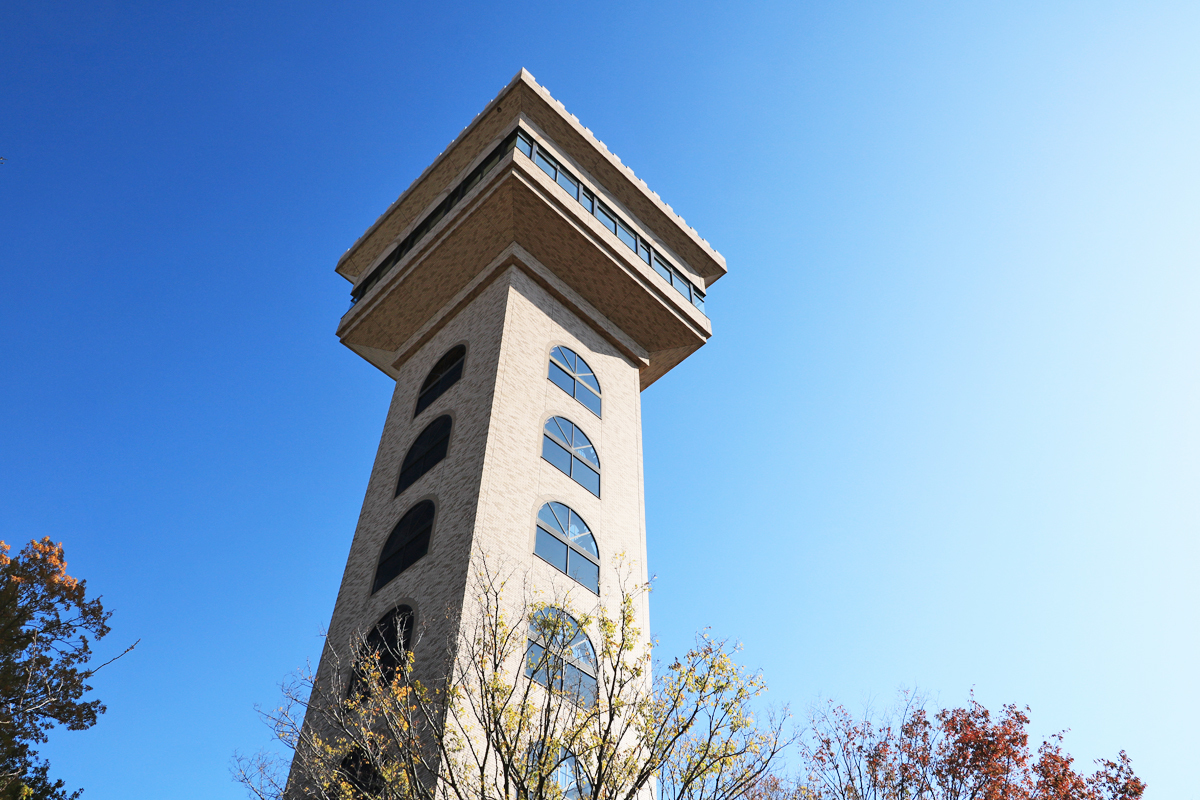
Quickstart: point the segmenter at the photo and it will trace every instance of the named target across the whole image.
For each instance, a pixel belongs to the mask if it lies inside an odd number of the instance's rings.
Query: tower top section
[[[514,266],[525,271],[615,345],[640,368],[643,389],[708,340],[712,330],[704,309],[707,289],[727,271],[724,258],[526,72],[523,68],[352,246],[337,263],[336,271],[354,284],[351,307],[337,327],[341,341],[393,378],[406,359],[501,272]]]

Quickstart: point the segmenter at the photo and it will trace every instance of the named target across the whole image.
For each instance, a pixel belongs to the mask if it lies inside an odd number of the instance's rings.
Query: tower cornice
[[[628,167],[542,87],[527,70],[522,69],[342,256],[335,269],[354,283],[403,232],[413,226],[457,184],[461,176],[490,149],[491,143],[521,115],[553,141],[555,145],[606,188],[623,205],[665,243],[694,271],[706,288],[726,273],[726,260]]]

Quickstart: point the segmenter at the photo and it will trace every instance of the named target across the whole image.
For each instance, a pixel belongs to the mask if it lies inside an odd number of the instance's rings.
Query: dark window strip
[[[518,132],[519,149],[533,160],[536,165],[577,200],[606,227],[648,264],[652,263],[652,255],[655,268],[660,274],[701,312],[705,312],[705,296],[680,270],[669,263],[659,251],[653,249],[645,239],[634,232],[632,226],[623,221],[619,215],[600,201],[594,201],[593,197],[567,169],[552,155],[541,148],[523,132]]]
[[[513,149],[518,137],[515,130],[498,146],[440,203],[435,207],[367,277],[351,290],[351,304],[355,304],[415,246],[486,174],[492,170],[507,153]]]

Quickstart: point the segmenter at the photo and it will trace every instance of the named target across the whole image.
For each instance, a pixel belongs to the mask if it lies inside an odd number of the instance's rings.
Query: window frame
[[[374,595],[385,588],[427,556],[432,549],[439,516],[439,504],[433,496],[420,497],[403,511],[391,527],[387,536],[378,550],[375,559],[376,566],[373,573],[370,596]],[[399,569],[395,574],[381,581],[381,572],[384,561],[384,554],[400,526],[408,517],[425,504],[432,506],[432,513],[429,521],[424,552]],[[422,527],[387,557],[392,558],[427,531]]]
[[[603,391],[597,374],[579,352],[563,344],[553,344],[549,349],[547,357],[547,379],[592,413],[599,419],[603,419]],[[572,391],[568,392],[566,388],[554,378],[553,367],[558,367],[572,382]],[[581,361],[596,384],[596,388],[591,387],[586,380],[581,380],[578,366]],[[578,365],[574,368],[555,356],[556,351],[564,351],[564,355],[574,356]],[[588,393],[596,400],[597,409],[593,407],[580,398],[580,385],[583,391]]]
[[[466,363],[470,352],[466,342],[457,342],[447,349],[427,372],[426,376],[418,390],[414,404],[413,419],[415,419],[462,380],[466,373]],[[435,369],[460,346],[463,350],[461,358],[454,362],[438,380],[439,385],[448,372],[456,366],[459,366],[458,375],[451,383],[440,389],[429,401],[422,405],[422,399],[433,387],[425,388]]]
[[[558,606],[548,605],[534,613],[529,622],[530,627],[527,642],[525,674],[527,678],[553,691],[570,692],[566,684],[569,667],[589,678],[593,691],[591,697],[584,697],[581,692],[571,692],[588,707],[598,700],[599,690],[600,667],[595,647],[586,631],[574,616]],[[551,643],[544,641],[542,633],[536,629],[536,620],[549,612],[567,619],[574,625],[575,634],[562,650],[551,650]],[[580,637],[586,644],[590,659],[581,659],[572,652]],[[555,672],[545,681],[539,679],[539,675],[545,673],[549,666],[555,666]],[[536,649],[541,651],[536,658],[532,657]]]
[[[591,191],[584,182],[564,166],[561,158],[531,133],[517,126],[515,150],[520,150],[534,165],[584,207],[586,211],[621,242],[631,249],[637,257],[649,265],[671,286],[684,296],[686,301],[707,317],[704,292],[686,271],[676,266],[638,230],[649,229],[629,224],[624,215],[615,211],[601,200],[599,193]],[[664,270],[653,263],[655,256],[662,263]],[[568,183],[576,187],[574,192],[568,187]]]
[[[439,415],[422,428],[409,445],[404,457],[401,461],[395,482],[394,498],[398,497],[417,483],[425,476],[450,456],[455,427],[455,415],[449,412]],[[415,447],[425,433],[444,419],[448,419],[450,426],[445,438],[445,453],[436,461],[431,464],[405,485],[401,486],[406,470],[406,465]],[[429,447],[421,457],[423,459],[433,448]]]
[[[581,515],[570,506],[560,501],[550,500],[538,507],[535,517],[533,555],[588,590],[599,596],[599,578],[600,568],[599,545],[595,532]],[[544,523],[541,511],[550,507],[552,517],[558,522],[559,516],[554,510],[553,505],[563,506],[568,515],[567,527],[570,528],[570,515],[574,515],[582,525],[598,552],[594,555],[569,538],[569,534],[560,532]],[[544,532],[566,548],[565,570],[538,551],[538,532]],[[572,553],[579,555],[595,568],[596,580],[595,587],[578,579],[572,572]]]
[[[404,656],[413,652],[413,643],[415,639],[417,616],[415,602],[406,598],[392,605],[361,638],[367,656],[372,652],[379,653],[380,668],[385,686],[391,685],[403,667],[401,660]],[[353,696],[355,691],[364,679],[359,660],[356,659],[349,683],[347,696]],[[382,630],[386,625],[394,625],[399,646],[396,650],[388,643]],[[378,646],[372,646],[376,637],[379,641]],[[403,618],[403,622],[397,624],[393,621]],[[384,664],[385,660],[393,663]]]
[[[601,482],[602,467],[598,452],[590,437],[575,422],[560,414],[550,414],[544,420],[541,427],[542,437],[541,458],[550,464],[597,498],[601,498]],[[561,420],[569,424],[586,442],[596,459],[594,468],[583,458],[576,454],[576,446],[572,443],[560,441],[557,434],[552,433],[547,429],[551,420]],[[563,451],[569,459],[569,467],[566,471],[557,463],[546,455],[546,444],[549,442]],[[579,467],[595,475],[595,490],[578,478],[575,471],[577,462]]]

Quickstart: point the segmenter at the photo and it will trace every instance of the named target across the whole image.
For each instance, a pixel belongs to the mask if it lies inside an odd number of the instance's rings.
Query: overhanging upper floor
[[[641,368],[644,388],[704,343],[712,331],[708,319],[598,217],[587,210],[517,147],[506,151],[409,249],[373,282],[341,320],[337,333],[342,340],[389,375],[458,308],[503,270],[513,266],[525,270],[610,340]],[[409,237],[402,235],[378,256],[371,269],[379,267]]]

